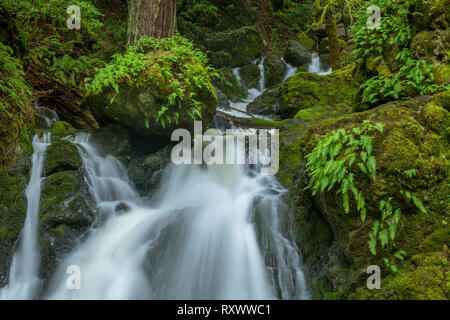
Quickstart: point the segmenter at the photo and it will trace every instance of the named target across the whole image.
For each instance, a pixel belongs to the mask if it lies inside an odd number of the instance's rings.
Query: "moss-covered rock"
[[[424,30],[416,35],[412,40],[410,47],[412,56],[417,59],[421,60],[425,60],[429,63],[433,64],[437,64],[443,61],[447,63],[448,57],[448,43],[450,43],[450,31],[436,30],[432,31]]]
[[[46,151],[46,155],[44,161],[44,174],[49,175],[56,172],[68,170],[77,170],[81,166],[82,162],[76,146],[68,140],[60,140],[53,143],[48,147]]]
[[[435,79],[435,83],[438,84],[446,84],[450,83],[450,67],[447,63],[443,63],[433,68],[433,74]]]
[[[269,88],[274,86],[278,84],[282,81],[284,76],[286,72],[286,65],[281,59],[281,58],[273,55],[269,55],[264,59],[263,66],[264,64],[265,84],[267,88]]]
[[[309,64],[311,61],[311,55],[310,51],[296,41],[291,40],[293,41],[289,41],[284,55],[284,58],[286,62],[298,67],[300,66]]]
[[[234,67],[241,65],[248,60],[252,60],[260,56],[262,50],[265,44],[262,34],[259,28],[255,26],[246,26],[237,29],[208,34],[205,38],[203,42],[206,48],[214,52],[222,51],[228,53],[231,57],[229,62],[229,66]]]
[[[259,86],[260,70],[258,66],[252,63],[251,64],[247,64],[241,67],[240,71],[240,75],[242,80],[244,84],[247,88],[256,88]]]
[[[60,139],[72,134],[74,134],[76,131],[73,127],[72,125],[65,121],[57,121],[52,124],[51,129],[50,128],[51,132],[52,139]]]
[[[450,91],[445,91],[434,95],[432,98],[434,103],[444,108],[448,111],[450,111]]]
[[[78,242],[81,235],[88,230],[95,217],[95,202],[92,197],[82,171],[62,171],[53,174],[44,179],[42,186],[41,200],[39,214],[40,218],[39,231],[39,240],[41,247],[41,261],[40,274],[42,278],[48,279],[54,269],[62,260],[75,246]]]
[[[247,91],[243,84],[239,81],[234,73],[230,70],[226,68],[222,68],[218,70],[222,80],[215,79],[213,83],[215,87],[224,93],[231,101],[235,102],[245,98],[247,95]]]
[[[351,65],[348,68],[323,76],[311,73],[300,72],[296,74],[281,85],[280,90],[281,103],[280,108],[280,115],[287,118],[295,115],[299,110],[311,108],[317,106],[329,106],[343,104],[350,106],[357,106],[359,85],[353,79]]]
[[[184,99],[178,106],[171,106],[178,109],[178,125],[173,118],[170,122],[166,119],[163,123],[157,120],[159,111],[170,104],[168,98],[172,93],[170,82],[166,77],[164,70],[168,68],[174,74],[178,74],[175,68],[179,65],[175,61],[168,58],[172,53],[166,52],[164,60],[170,65],[161,65],[158,60],[159,53],[149,53],[148,69],[139,78],[128,81],[121,79],[118,84],[118,93],[110,86],[101,91],[89,92],[84,102],[91,110],[94,116],[101,125],[116,124],[123,127],[136,137],[142,139],[147,139],[147,143],[157,149],[169,143],[172,131],[180,127],[192,130],[194,121],[189,114],[192,106],[187,100],[191,95],[195,95],[196,100],[201,111],[201,118],[205,126],[210,122],[216,111],[217,103],[217,96],[213,86],[208,79],[206,71],[201,64],[190,58],[184,58],[183,63],[183,69],[189,68],[191,76],[200,77],[205,80],[200,83],[192,81],[182,88],[186,91],[183,95]],[[166,113],[175,115],[173,109]]]
[[[256,98],[254,101],[247,105],[247,111],[254,114],[264,115],[268,115],[272,116],[278,114],[280,106],[279,90],[277,87],[272,89],[264,90],[263,94]]]
[[[448,137],[441,135],[442,119],[448,119],[448,113],[443,108],[433,111],[436,107],[429,98],[385,104],[369,111],[344,115],[332,114],[332,118],[322,119],[320,113],[311,110],[299,112],[297,120],[285,120],[280,127],[280,165],[279,178],[290,190],[292,207],[296,215],[296,225],[300,248],[302,252],[306,269],[312,272],[307,275],[317,298],[333,297],[354,299],[361,298],[379,299],[394,298],[448,298],[448,294],[443,290],[446,286],[441,273],[436,271],[434,263],[426,270],[415,261],[418,255],[434,257],[436,252],[448,248],[448,227],[445,221],[450,210],[448,202],[449,186]],[[384,123],[383,133],[375,134],[372,142],[377,168],[377,178],[372,182],[356,168],[351,168],[358,188],[362,191],[366,201],[367,217],[364,224],[351,203],[349,215],[344,213],[341,196],[334,191],[319,193],[313,200],[313,204],[309,204],[304,189],[309,180],[305,170],[304,156],[312,151],[321,135],[339,128],[352,129],[373,114],[377,114],[373,122]],[[395,240],[395,247],[391,244],[384,248],[378,247],[376,256],[371,255],[367,245],[368,234],[375,219],[379,219],[379,201],[392,196],[391,202],[394,208],[400,208],[403,213],[398,224]],[[367,290],[366,285],[367,275],[364,270],[371,264],[380,265],[382,272],[382,290]],[[312,236],[308,236],[317,224],[332,231],[326,238],[316,242]],[[423,202],[428,214],[422,213],[411,200],[404,196],[402,190],[410,192]],[[399,270],[396,274],[385,266],[383,257],[389,257]],[[403,261],[391,257],[399,250],[405,250],[406,254]],[[320,256],[315,256],[309,246],[322,247]],[[415,169],[417,174],[409,177],[404,171]],[[427,113],[435,115],[427,120]],[[417,283],[413,288],[407,283]],[[313,242],[305,245],[305,240]]]

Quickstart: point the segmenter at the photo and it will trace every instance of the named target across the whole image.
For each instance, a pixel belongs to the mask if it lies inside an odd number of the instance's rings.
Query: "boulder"
[[[44,174],[49,175],[56,172],[68,170],[77,170],[81,166],[82,162],[76,146],[68,140],[58,140],[49,146],[46,151],[46,155],[44,161]]]
[[[231,57],[228,62],[230,67],[236,67],[243,64],[246,61],[250,61],[260,56],[262,50],[265,44],[262,34],[259,28],[255,26],[245,26],[238,29],[224,31],[222,32],[212,33],[206,36],[203,42],[207,49],[213,52],[212,56],[214,56],[214,52],[223,52],[228,53]],[[221,56],[225,56],[222,53]]]
[[[193,130],[194,121],[189,114],[191,106],[190,96],[194,95],[201,111],[201,119],[206,127],[215,114],[217,105],[217,97],[214,88],[208,79],[206,72],[202,65],[191,58],[184,59],[183,66],[197,73],[198,77],[207,78],[200,83],[192,81],[184,86],[184,99],[179,106],[169,106],[167,113],[173,116],[171,121],[165,119],[164,123],[157,121],[159,111],[164,107],[169,105],[168,97],[174,92],[170,85],[172,80],[166,79],[164,69],[169,68],[177,75],[175,59],[171,61],[167,56],[172,53],[165,53],[165,60],[173,64],[163,66],[159,64],[157,57],[150,54],[148,70],[144,71],[146,76],[142,75],[134,81],[127,81],[125,77],[117,82],[118,92],[111,86],[98,90],[89,92],[84,102],[91,110],[97,121],[102,125],[115,124],[124,128],[135,138],[146,141],[150,148],[156,150],[170,143],[170,138],[173,131],[179,127]],[[176,112],[179,116],[178,125],[174,119]]]
[[[244,99],[247,95],[247,91],[243,84],[240,82],[230,69],[226,68],[222,68],[217,70],[222,79],[213,79],[213,83],[215,87],[225,94],[228,99],[234,102]]]
[[[359,84],[353,79],[353,66],[348,66],[338,71],[324,76],[311,73],[299,72],[290,78],[281,85],[279,95],[281,99],[279,114],[285,118],[293,117],[300,110],[318,106],[330,106],[343,104],[356,108],[358,105],[359,94],[358,96]]]
[[[419,60],[426,60],[428,63],[436,65],[442,62],[448,62],[449,58],[448,54],[450,39],[450,30],[444,30],[446,31],[440,30],[429,31],[425,30],[419,33],[413,38],[410,46],[412,57]]]
[[[268,89],[263,92],[263,94],[258,97],[252,102],[247,105],[247,111],[253,114],[273,116],[279,113],[280,108],[280,104],[279,91],[277,87],[273,89]]]
[[[41,250],[41,257],[40,276],[44,279],[48,279],[51,274],[63,259],[78,243],[82,235],[88,230],[95,218],[95,202],[85,181],[83,171],[61,171],[53,174],[44,179],[42,186],[40,209],[39,239]]]
[[[449,190],[448,136],[445,130],[450,124],[449,114],[439,103],[445,99],[438,95],[432,99],[428,97],[406,101],[395,101],[364,112],[348,114],[330,114],[320,112],[312,119],[301,115],[306,111],[301,111],[296,119],[287,120],[279,123],[280,135],[280,170],[277,176],[289,190],[289,205],[294,212],[297,240],[303,258],[308,281],[313,289],[313,298],[328,299],[445,299],[450,298],[444,274],[448,266],[449,226],[444,221],[449,210],[448,198]],[[369,180],[356,166],[349,168],[355,176],[356,184],[365,197],[366,219],[362,222],[359,214],[351,204],[348,215],[344,210],[341,196],[335,189],[319,193],[312,199],[305,187],[310,179],[305,169],[305,156],[313,150],[322,135],[341,128],[351,130],[373,115],[372,123],[381,123],[385,126],[383,132],[373,132],[372,148],[376,163],[377,173],[376,180]],[[380,219],[379,201],[391,196],[392,206],[402,211],[395,237],[395,247],[391,242],[382,248],[378,242],[376,255],[372,255],[368,247],[369,233],[375,219]],[[379,265],[382,273],[382,286],[380,290],[370,290],[365,287],[368,275],[364,272],[369,265]],[[422,201],[427,213],[421,212],[414,202],[405,197],[401,190],[410,192]],[[397,267],[398,273],[388,268],[384,261],[387,256]],[[392,258],[400,249],[406,252],[403,260]],[[416,169],[416,175],[406,175],[405,171]]]
[[[272,55],[268,55],[264,60],[264,64],[265,84],[268,89],[278,84],[282,81],[287,69],[286,65],[280,57]]]
[[[289,41],[285,52],[284,59],[286,62],[298,67],[303,65],[308,64],[311,62],[311,53],[306,48],[301,45],[296,41],[290,40],[292,41]]]
[[[260,72],[260,70],[258,66],[254,64],[247,64],[243,66],[242,66],[240,70],[240,75],[242,79],[243,84],[248,88],[257,88],[259,84]]]

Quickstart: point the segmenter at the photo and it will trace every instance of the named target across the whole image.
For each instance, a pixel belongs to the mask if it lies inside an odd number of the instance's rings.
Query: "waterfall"
[[[308,66],[308,72],[315,73],[321,75],[326,75],[332,72],[331,68],[326,69],[323,69],[322,65],[321,65],[319,56],[317,53],[313,53],[312,56],[311,62]]]
[[[26,189],[27,207],[27,211],[24,226],[21,232],[16,250],[12,260],[9,275],[9,282],[5,287],[0,289],[0,299],[31,299],[35,297],[39,289],[40,281],[38,277],[39,262],[38,239],[39,207],[40,200],[43,164],[46,149],[50,144],[51,139],[50,132],[46,132],[40,137],[36,134],[33,139],[33,146],[34,152],[32,158],[32,167],[29,182]]]
[[[87,175],[86,179],[98,205],[98,215],[86,241],[73,251],[58,268],[48,288],[45,298],[54,299],[293,299],[308,298],[298,252],[291,238],[289,215],[282,199],[285,191],[274,177],[260,175],[255,171],[243,165],[213,165],[205,167],[191,165],[169,166],[165,171],[162,184],[149,203],[145,203],[132,188],[125,169],[116,159],[110,156],[100,156],[86,135],[78,135],[73,142],[78,146]],[[81,273],[81,289],[70,290],[66,287],[67,269],[70,265],[79,266]]]

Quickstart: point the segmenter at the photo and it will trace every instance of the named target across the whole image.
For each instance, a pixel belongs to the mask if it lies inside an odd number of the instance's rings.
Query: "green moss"
[[[434,103],[444,108],[448,111],[450,110],[450,91],[446,91],[434,95],[432,98]]]
[[[436,230],[426,238],[425,239],[423,243],[423,247],[425,251],[438,251],[442,250],[446,247],[445,246],[449,247],[450,245],[450,225],[449,227],[448,225]]]
[[[297,39],[298,43],[304,47],[309,50],[313,50],[315,43],[315,41],[309,37],[304,33],[300,33],[297,37]]]
[[[347,68],[328,75],[322,76],[316,74],[299,72],[282,84],[280,89],[281,93],[281,107],[280,112],[285,117],[293,117],[299,110],[311,108],[318,106],[331,106],[343,104],[350,106],[355,105],[357,101],[358,85],[352,80],[352,72],[353,68],[350,66]]]
[[[46,156],[44,162],[44,172],[47,174],[51,174],[59,171],[70,170],[77,170],[82,164],[80,156],[76,147],[70,142],[66,140],[60,140],[53,143],[47,148],[46,152]]]
[[[60,139],[65,137],[76,132],[72,125],[65,121],[57,121],[52,124],[51,129],[52,138],[55,139]]]
[[[448,64],[444,63],[443,63],[433,69],[433,73],[435,80],[435,82],[438,84],[446,84],[450,83],[450,67]]]
[[[446,136],[449,132],[450,128],[450,121],[449,112],[443,108],[433,103],[429,103],[423,110],[423,114],[425,121],[426,125],[439,134]]]

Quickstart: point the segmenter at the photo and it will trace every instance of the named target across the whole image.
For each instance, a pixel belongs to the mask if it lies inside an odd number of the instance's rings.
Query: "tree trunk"
[[[132,45],[137,43],[141,36],[145,35],[156,38],[172,37],[175,33],[176,29],[176,0],[129,0],[127,28],[127,44]]]
[[[332,9],[333,8],[329,8],[325,15],[325,26],[328,39],[328,45],[329,49],[331,66],[333,71],[338,70],[341,68],[340,52],[337,33],[336,22],[334,17],[334,13]]]

